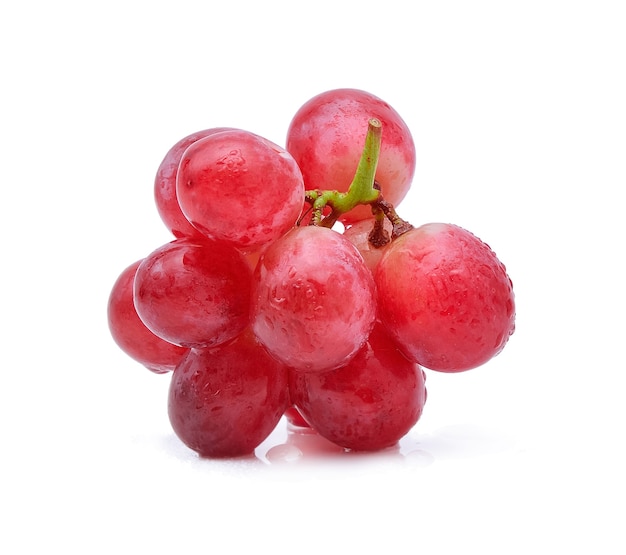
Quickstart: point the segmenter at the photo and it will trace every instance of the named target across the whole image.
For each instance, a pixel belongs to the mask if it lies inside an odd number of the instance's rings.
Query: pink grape
[[[201,236],[200,232],[190,224],[180,209],[176,192],[176,179],[181,158],[188,147],[196,141],[212,134],[231,129],[224,127],[218,127],[195,132],[181,139],[169,149],[156,171],[154,186],[154,197],[158,213],[165,224],[176,238]]]
[[[202,457],[240,457],[252,455],[284,416],[289,429],[287,443],[268,450],[267,461],[310,453],[312,437],[318,453],[336,454],[345,450],[375,451],[392,447],[420,420],[426,400],[425,369],[458,373],[481,365],[500,353],[515,330],[515,303],[512,281],[492,249],[471,233],[453,224],[433,223],[414,228],[395,212],[412,185],[416,162],[415,144],[406,123],[388,103],[366,91],[345,88],[327,91],[310,99],[295,113],[288,128],[285,148],[249,131],[228,127],[208,128],[183,137],[167,151],[154,177],[154,199],[159,215],[175,239],[124,269],[111,289],[107,311],[110,334],[124,352],[156,374],[171,373],[167,407],[171,427],[182,443]]]
[[[248,455],[269,435],[276,426],[289,404],[287,368],[272,358],[258,342],[248,328],[232,341],[213,349],[193,349],[175,370],[173,374],[168,397],[168,414],[173,430],[182,442],[203,457],[238,457]]]
[[[382,123],[382,143],[376,176],[385,199],[397,207],[409,190],[414,175],[416,160],[415,146],[409,129],[401,117],[390,105],[370,93],[356,89],[335,89],[320,94],[307,101],[294,115],[287,132],[286,147],[301,168],[306,188],[346,191],[354,177],[364,145],[369,120],[374,117]],[[371,209],[367,206],[360,206],[343,215],[340,219],[349,223],[372,217]]]
[[[178,171],[176,192],[181,210],[194,227],[210,238],[225,241],[239,248],[247,250],[254,250],[277,239],[295,225],[300,214],[304,200],[304,185],[301,171],[293,158],[285,149],[255,134],[241,130],[230,130],[210,135],[191,144],[183,154]]]
[[[513,287],[505,268],[490,247],[468,231],[452,224],[430,223],[414,229],[402,235],[389,246],[378,265],[375,276],[379,302],[379,317],[403,350],[412,360],[429,369],[447,372],[463,371],[482,365],[502,350],[513,332],[515,324],[515,309]]]
[[[352,242],[356,246],[369,269],[373,271],[384,253],[388,245],[380,247],[374,247],[369,240],[369,236],[374,224],[373,218],[362,220],[351,225],[344,232],[344,236]],[[390,239],[392,231],[392,224],[386,217],[383,226]]]
[[[169,342],[186,347],[205,347],[214,346],[234,338],[249,324],[249,300],[252,270],[248,261],[238,250],[226,244],[210,241],[194,241],[190,239],[177,239],[158,248],[145,258],[138,268],[134,283],[134,300],[137,313],[146,326],[156,335]]]
[[[333,371],[313,373],[290,372],[290,394],[293,402],[307,423],[322,436],[336,444],[348,449],[360,451],[380,450],[394,445],[415,425],[421,416],[426,399],[425,377],[421,367],[405,358],[379,323],[374,328],[367,343],[347,365]]]
[[[253,276],[251,318],[254,332],[271,353],[287,365],[303,370],[319,371],[337,367],[346,363],[366,341],[375,319],[376,301],[373,277],[357,250],[347,239],[337,232],[323,227],[307,226],[295,228],[268,247],[260,259]]]
[[[158,337],[150,331],[140,319],[135,309],[133,297],[133,287],[135,274],[142,260],[138,260],[124,269],[115,282],[109,296],[107,312],[109,330],[116,344],[130,357],[155,373],[160,374],[172,371],[188,351],[188,349],[172,344]]]

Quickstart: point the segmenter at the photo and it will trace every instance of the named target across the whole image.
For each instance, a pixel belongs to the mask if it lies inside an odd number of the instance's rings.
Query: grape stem
[[[377,118],[371,118],[368,123],[364,147],[358,164],[356,172],[347,192],[343,193],[333,190],[322,190],[318,189],[305,191],[305,199],[310,205],[313,212],[310,224],[329,228],[333,227],[343,213],[344,214],[359,205],[371,205],[375,223],[369,237],[370,243],[378,249],[397,237],[413,228],[413,226],[398,216],[393,206],[382,197],[380,185],[374,180],[379,159],[382,140],[382,124]],[[383,226],[385,217],[392,223],[392,237],[389,237]],[[330,207],[330,212],[324,217],[324,210]]]
[[[390,220],[392,227],[392,233],[391,240],[395,239],[401,235],[413,229],[413,225],[401,218],[397,213],[393,205],[385,200],[381,196],[372,208],[377,219],[382,217],[378,216],[378,212],[382,212],[385,217]]]

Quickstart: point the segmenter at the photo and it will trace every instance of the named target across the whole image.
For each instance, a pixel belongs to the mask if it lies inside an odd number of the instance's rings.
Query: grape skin
[[[393,446],[415,425],[421,416],[426,399],[425,376],[421,368],[403,356],[382,326],[378,323],[373,330],[368,342],[347,365],[331,372],[307,373],[290,371],[290,394],[292,401],[308,424],[321,435],[339,446],[356,451],[374,451]]]
[[[504,347],[515,327],[515,307],[512,283],[504,266],[489,247],[470,232],[451,224],[431,223],[412,230],[399,237],[388,247],[377,267],[375,277],[378,293],[379,317],[403,350],[412,360],[429,369],[446,372],[459,372],[480,366],[499,353]]]
[[[344,231],[343,235],[353,243],[357,248],[362,256],[367,267],[373,272],[376,266],[382,257],[387,248],[388,244],[381,247],[375,247],[370,243],[369,238],[370,233],[374,225],[374,221],[371,217],[370,219],[362,220],[351,225]],[[384,223],[384,228],[387,232],[390,239],[392,232],[392,225],[390,221],[385,218]]]
[[[258,342],[250,330],[246,330],[232,341],[213,349],[192,349],[173,374],[168,395],[168,414],[173,430],[182,442],[203,457],[223,458],[249,455],[273,431],[289,404],[287,368],[272,358]]]
[[[252,251],[274,241],[296,224],[304,202],[304,184],[300,169],[290,154],[284,149],[268,140],[246,131],[234,129],[210,135],[191,144],[183,154],[178,171],[176,191],[179,204],[184,215],[194,227],[210,238],[227,242],[239,248]]]
[[[146,326],[156,335],[170,342],[181,346],[198,348],[218,345],[235,337],[249,324],[249,300],[252,270],[248,261],[240,252],[226,244],[206,240],[202,242],[189,239],[177,239],[158,248],[145,258],[137,270],[134,285],[134,300],[137,313]]]
[[[164,157],[157,170],[154,183],[154,198],[157,210],[162,220],[175,237],[179,238],[186,237],[202,237],[201,233],[189,223],[180,208],[176,192],[176,180],[180,161],[186,149],[196,141],[213,134],[233,128],[219,127],[198,131],[183,138],[171,147]]]
[[[376,308],[373,276],[355,247],[338,232],[322,227],[308,226],[295,228],[268,247],[258,263],[253,277],[251,318],[254,332],[272,354],[289,366],[306,371],[322,371],[345,364],[365,342],[374,323]]]
[[[153,334],[140,319],[135,309],[133,297],[133,289],[135,274],[142,260],[138,260],[124,269],[115,282],[109,296],[107,311],[109,330],[114,340],[122,351],[154,373],[161,374],[172,371],[188,351],[188,349],[170,343]]]
[[[415,170],[416,158],[415,145],[409,129],[398,113],[388,104],[372,94],[356,89],[335,89],[317,95],[304,104],[294,115],[287,132],[286,147],[301,168],[306,188],[332,190],[347,191],[355,174],[365,141],[369,120],[374,117],[382,123],[382,144],[377,168],[376,177],[385,199],[397,207],[409,190]],[[359,206],[341,216],[341,221],[349,223],[372,217],[369,206]]]

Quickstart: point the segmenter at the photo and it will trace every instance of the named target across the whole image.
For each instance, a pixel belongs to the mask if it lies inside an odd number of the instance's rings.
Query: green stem
[[[372,118],[369,122],[364,146],[355,175],[346,193],[341,193],[335,190],[306,190],[306,200],[311,205],[312,215],[311,224],[331,228],[342,215],[359,205],[370,205],[374,218],[374,225],[369,237],[370,244],[378,249],[413,228],[411,224],[400,218],[391,204],[384,199],[381,193],[379,184],[375,180],[375,176],[381,149],[382,125],[378,119]],[[392,223],[392,231],[391,238],[384,228],[385,218]],[[324,210],[330,207],[330,213],[324,217]]]
[[[360,204],[369,204],[377,200],[380,193],[379,189],[375,187],[375,175],[380,154],[382,135],[382,123],[377,119],[373,118],[368,121],[368,128],[365,141],[365,145],[353,180],[346,195],[341,198],[334,208],[343,213],[347,212]]]
[[[379,200],[380,192],[375,186],[374,181],[380,153],[382,132],[382,123],[377,119],[373,118],[369,120],[365,143],[356,172],[347,192],[341,193],[335,190],[322,191],[318,190],[306,191],[306,198],[313,208],[314,214],[312,224],[331,228],[343,213],[348,212],[359,205],[372,204]],[[322,218],[323,209],[328,206],[331,210],[330,214]]]

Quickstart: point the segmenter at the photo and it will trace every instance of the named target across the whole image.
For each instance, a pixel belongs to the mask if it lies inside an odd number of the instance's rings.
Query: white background
[[[626,20],[622,1],[355,1],[279,2],[111,1],[99,4],[61,0],[4,3],[0,11],[1,292],[2,344],[0,395],[0,551],[4,553],[148,553],[152,552],[283,553],[566,553],[624,553],[624,356],[623,188],[626,184]],[[395,451],[369,457],[327,454],[303,437],[288,437],[283,423],[249,461],[201,461],[172,435],[166,413],[167,377],[153,375],[126,357],[111,340],[106,323],[106,300],[120,270],[170,239],[153,206],[152,183],[159,162],[172,143],[195,130],[216,126],[242,127],[282,144],[291,116],[312,95],[337,87],[363,88],[386,100],[402,115],[414,134],[418,156],[414,186],[398,212],[415,224],[443,220],[467,227],[491,245],[506,265],[516,287],[517,331],[502,354],[482,368],[459,375],[428,374],[429,397],[423,418]],[[299,440],[302,458],[285,446]]]

